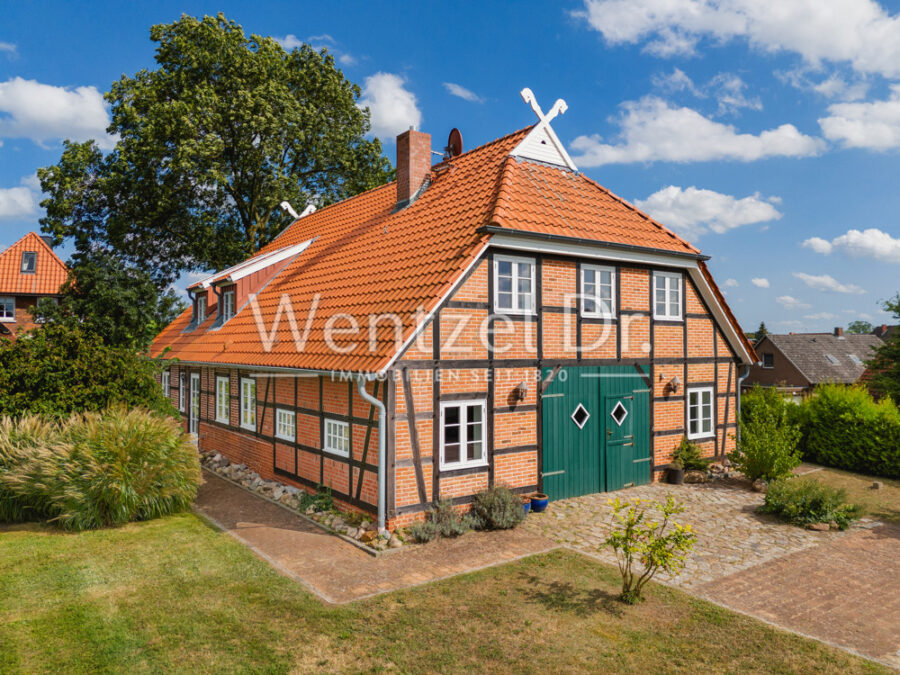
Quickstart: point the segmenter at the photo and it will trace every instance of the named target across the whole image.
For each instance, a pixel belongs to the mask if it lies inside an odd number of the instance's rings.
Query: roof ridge
[[[702,252],[685,239],[670,229],[660,223],[625,199],[614,193],[607,188],[582,173],[577,174],[582,177],[589,183],[626,207],[633,211],[666,234],[680,243],[684,244],[691,250],[697,253]]]
[[[432,170],[436,167],[455,160],[462,158],[500,143],[516,135],[529,131],[534,128],[537,124],[532,124],[482,144],[453,157],[449,157],[432,166]]]

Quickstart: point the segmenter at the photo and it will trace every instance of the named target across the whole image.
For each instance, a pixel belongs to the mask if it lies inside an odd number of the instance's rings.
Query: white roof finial
[[[521,90],[520,94],[523,100],[529,104],[539,121],[529,133],[510,154],[514,156],[560,165],[577,172],[577,168],[549,123],[556,117],[567,111],[567,103],[562,99],[557,99],[547,114],[544,113],[531,89],[527,87]]]

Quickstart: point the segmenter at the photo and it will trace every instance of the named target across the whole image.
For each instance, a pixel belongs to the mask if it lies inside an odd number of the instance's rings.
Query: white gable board
[[[560,140],[550,125],[550,121],[558,115],[565,112],[567,108],[566,102],[559,98],[548,113],[544,114],[530,89],[524,88],[521,93],[523,100],[529,104],[540,121],[519,144],[509,154],[514,157],[533,160],[567,168],[577,173],[577,168]]]

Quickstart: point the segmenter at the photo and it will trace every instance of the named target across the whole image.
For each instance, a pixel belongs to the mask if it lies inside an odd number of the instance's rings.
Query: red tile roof
[[[46,296],[58,294],[61,286],[67,278],[67,267],[37,233],[30,232],[0,254],[0,295],[37,295]],[[36,252],[36,273],[21,273],[22,252]]]
[[[426,313],[434,309],[485,248],[490,235],[478,230],[488,225],[538,233],[549,233],[690,254],[699,252],[694,247],[591,180],[562,169],[508,157],[511,150],[525,137],[530,127],[493,141],[432,168],[432,184],[409,206],[396,212],[396,184],[384,185],[315,212],[296,221],[257,255],[311,239],[313,243],[260,291],[257,297],[267,334],[283,297],[291,299],[298,336],[302,339],[313,304],[318,303],[303,350],[298,352],[287,315],[283,315],[269,352],[262,346],[253,309],[247,306],[218,330],[200,329],[183,334],[191,319],[188,310],[158,336],[150,351],[156,356],[170,346],[169,355],[190,362],[233,364],[325,370],[380,371],[396,353],[393,324],[386,320],[377,325],[374,350],[369,348],[369,316],[385,313],[400,314],[404,341],[416,331],[417,308]],[[360,321],[360,333],[344,341],[335,340],[346,352],[339,353],[325,342],[325,322],[341,311]],[[333,327],[348,327],[347,321],[338,321]]]

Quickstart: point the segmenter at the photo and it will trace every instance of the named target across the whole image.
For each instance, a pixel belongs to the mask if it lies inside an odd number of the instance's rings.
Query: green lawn
[[[825,468],[807,474],[808,477],[834,487],[843,488],[847,493],[847,501],[863,506],[867,514],[875,518],[886,522],[890,522],[900,525],[900,481],[883,478],[872,477],[831,468]],[[874,481],[880,481],[884,486],[878,490],[871,490]]]
[[[649,601],[632,608],[613,600],[618,580],[614,569],[572,552],[559,551],[421,587],[335,608],[325,606],[294,582],[280,576],[233,539],[214,530],[192,515],[185,514],[111,530],[68,535],[38,526],[0,531],[0,671],[193,671],[308,671],[495,672],[536,673],[590,671],[625,672],[882,672],[879,667],[813,641],[797,637],[662,586],[651,587]]]

